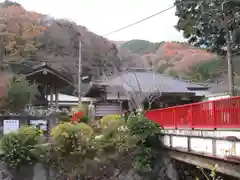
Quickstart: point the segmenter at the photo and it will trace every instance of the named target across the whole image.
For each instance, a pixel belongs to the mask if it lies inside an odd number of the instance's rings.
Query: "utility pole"
[[[234,96],[234,83],[233,70],[232,55],[232,35],[231,31],[227,28],[226,30],[227,30],[226,34],[227,48],[227,56],[228,72],[228,78],[229,92],[231,96]]]
[[[5,47],[4,46],[4,38],[2,34],[0,34],[0,71],[4,70],[3,69],[4,54]]]
[[[82,68],[81,70],[82,62],[82,43],[79,35],[79,51],[78,66],[78,102],[80,106],[81,102],[81,72]]]
[[[225,6],[229,1],[225,1],[227,2],[223,2],[221,6],[222,7],[222,11],[224,14],[224,19],[226,35],[227,53],[226,58],[227,56],[228,73],[228,82],[229,94],[232,96],[234,96],[234,80],[233,71],[232,54],[232,32],[230,28],[229,30],[229,23],[231,23],[235,17],[231,17],[229,18],[225,11]]]

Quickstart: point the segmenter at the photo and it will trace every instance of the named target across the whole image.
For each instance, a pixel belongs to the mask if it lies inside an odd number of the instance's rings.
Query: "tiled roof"
[[[110,79],[106,81],[107,84],[111,86],[119,86],[123,87],[126,91],[141,91],[145,93],[158,92],[182,93],[192,93],[194,92],[188,89],[189,88],[204,88],[204,86],[202,86],[185,81],[168,76],[150,71],[134,72],[129,71],[131,72],[124,72],[118,76]]]

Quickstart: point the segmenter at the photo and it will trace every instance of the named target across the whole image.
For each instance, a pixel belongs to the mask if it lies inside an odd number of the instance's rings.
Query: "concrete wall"
[[[217,131],[211,130],[164,130],[164,135],[163,140],[164,144],[168,147],[176,148],[185,149],[188,151],[196,152],[198,153],[202,153],[206,155],[214,156],[220,158],[226,158],[229,156],[240,156],[240,131],[229,131],[215,130]]]
[[[229,131],[217,130],[205,130],[169,129],[165,129],[164,132],[165,135],[163,136],[162,141],[166,148],[171,149],[171,157],[180,161],[196,165],[204,165],[204,167],[209,169],[213,168],[215,164],[219,164],[218,171],[223,172],[228,175],[232,175],[236,177],[240,178],[240,163],[239,159],[240,153],[240,131],[234,130]]]

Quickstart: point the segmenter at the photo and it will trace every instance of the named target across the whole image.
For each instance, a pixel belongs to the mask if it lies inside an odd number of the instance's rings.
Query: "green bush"
[[[66,122],[70,122],[71,118],[71,116],[66,112],[60,112],[59,119],[59,121],[63,123]]]
[[[85,138],[89,138],[93,135],[93,131],[91,127],[84,123],[79,123],[75,124],[69,123],[63,123],[61,124],[60,124],[54,128],[53,129],[51,133],[51,136],[55,143],[59,143],[57,142],[60,141],[60,146],[62,142],[64,145],[63,141],[69,142],[68,141],[74,138],[85,137]]]
[[[29,84],[25,77],[21,76],[14,76],[9,83],[7,87],[4,92],[3,96],[1,98],[1,108],[8,110],[12,112],[17,112],[23,110],[27,103],[28,105],[29,101],[30,103],[35,100],[35,96],[39,94],[36,84]]]
[[[100,119],[100,125],[102,129],[108,127],[109,124],[113,121],[120,119],[120,115],[116,114],[110,114],[112,115],[107,115]]]
[[[49,149],[50,154],[46,157],[48,165],[54,169],[56,173],[60,173],[62,177],[71,177],[72,175],[83,174],[86,170],[87,162],[92,161],[95,156],[96,149],[94,145],[93,136],[93,131],[91,127],[84,123],[75,123],[77,124],[69,123],[62,123],[57,126],[52,130],[51,135],[51,143]]]
[[[40,145],[41,139],[40,132],[37,128],[33,127],[23,127],[18,130],[18,131],[7,134],[2,137],[0,143],[0,147],[1,151],[2,159],[10,168],[20,168],[18,167],[34,164],[39,160],[40,152],[40,150],[38,154],[39,143]]]
[[[116,120],[112,120],[108,121],[108,125],[101,129],[101,135],[97,136],[96,137],[96,142],[98,150],[97,157],[95,158],[99,159],[99,162],[104,163],[115,163],[112,161],[114,161],[119,164],[118,160],[121,159],[124,153],[131,154],[130,152],[132,148],[135,148],[136,144],[138,141],[135,136],[130,136],[126,123],[123,119],[114,119]]]
[[[72,113],[80,112],[84,112],[85,115],[88,116],[88,105],[86,104],[80,104],[82,105],[74,106],[72,107],[71,110]]]
[[[104,127],[106,128],[102,128],[102,132],[103,136],[107,137],[111,137],[115,135],[119,135],[121,132],[122,131],[123,131],[127,129],[125,121],[121,119],[113,119],[115,120],[111,120],[106,123],[108,123],[107,126]]]
[[[150,120],[149,120],[145,117],[143,111],[136,116],[133,113],[131,114],[130,115],[127,122],[127,125],[132,135],[136,135],[137,136],[143,140],[144,140],[147,138],[161,133],[162,128],[157,124]]]
[[[130,136],[135,137],[137,138],[139,142],[137,144],[136,149],[136,153],[134,157],[135,157],[133,163],[135,170],[140,171],[138,172],[146,173],[151,172],[153,165],[153,163],[156,158],[156,149],[154,144],[157,143],[161,143],[159,142],[150,142],[153,138],[154,140],[160,135],[161,131],[161,127],[157,124],[148,119],[144,116],[144,112],[141,112],[136,115],[133,113],[128,117],[127,126],[129,130]]]
[[[89,118],[88,116],[83,116],[80,120],[80,122],[84,123],[88,123],[90,119]]]
[[[73,114],[74,114],[78,112],[82,112],[83,114],[84,115],[75,122],[77,122],[88,123],[90,119],[88,115],[88,105],[86,104],[82,104],[74,107],[72,107],[71,112]]]

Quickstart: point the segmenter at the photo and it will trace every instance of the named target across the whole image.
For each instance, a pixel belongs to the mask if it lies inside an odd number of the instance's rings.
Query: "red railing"
[[[239,96],[218,100],[201,102],[197,103],[171,107],[148,111],[145,115],[147,118],[159,124],[164,128],[223,128],[240,128],[240,96]]]

